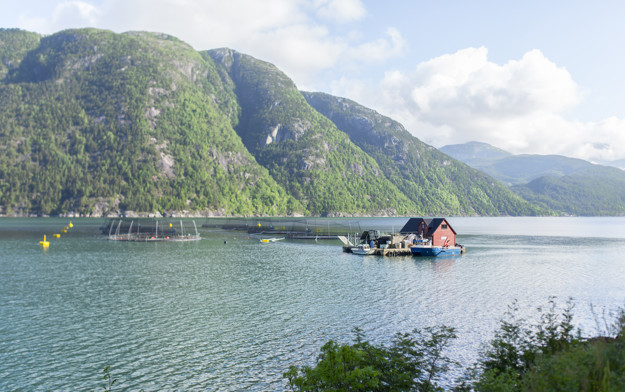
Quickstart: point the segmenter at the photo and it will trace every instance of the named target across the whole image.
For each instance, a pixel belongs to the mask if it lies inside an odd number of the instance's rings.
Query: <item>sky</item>
[[[326,0],[26,0],[16,1],[2,0],[0,28],[18,28],[47,35],[69,28],[92,27],[106,29],[119,33],[136,30],[167,33],[189,43],[197,50],[228,47],[274,64],[291,78],[301,90],[324,92],[354,100],[402,123],[410,133],[434,147],[476,141],[485,142],[515,154],[558,154],[597,162],[625,159],[625,2],[618,0],[577,1],[573,0],[412,1]]]

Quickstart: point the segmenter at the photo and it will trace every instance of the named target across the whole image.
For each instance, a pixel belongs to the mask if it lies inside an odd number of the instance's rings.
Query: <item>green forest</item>
[[[339,97],[300,92],[292,81],[273,65],[227,48],[199,52],[180,40],[164,34],[136,32],[119,34],[99,29],[66,30],[46,36],[15,29],[0,29],[0,215],[14,216],[74,214],[84,216],[106,216],[128,212],[169,215],[182,213],[199,216],[274,216],[297,215],[329,216],[448,215],[544,215],[554,213],[547,204],[527,202],[492,178],[446,156],[410,135],[401,125],[355,103],[341,106]],[[365,125],[348,120],[353,117],[365,118]]]

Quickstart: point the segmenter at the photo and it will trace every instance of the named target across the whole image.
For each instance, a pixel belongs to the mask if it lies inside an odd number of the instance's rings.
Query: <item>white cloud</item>
[[[475,140],[486,142],[515,153],[559,154],[587,159],[615,159],[625,157],[625,120],[613,118],[594,123],[583,123],[566,119],[565,114],[581,102],[582,94],[567,70],[556,65],[537,50],[528,51],[521,59],[499,65],[489,61],[487,48],[469,48],[420,63],[412,73],[389,71],[376,89],[368,89],[352,81],[344,80],[334,85],[334,92],[352,92],[351,97],[399,121],[420,139],[437,147]]]
[[[401,34],[396,28],[388,28],[386,31],[386,37],[381,37],[372,41],[364,43],[348,49],[346,54],[348,59],[364,63],[381,62],[390,58],[400,56],[404,51],[406,47],[406,43]]]
[[[20,26],[28,30],[50,34],[68,27],[84,27],[89,26],[109,29],[118,32],[138,30],[161,32],[178,37],[199,50],[228,47],[273,63],[288,75],[302,88],[314,85],[319,73],[328,70],[352,70],[364,65],[383,62],[390,58],[400,56],[405,48],[404,39],[398,30],[390,28],[381,36],[365,38],[363,32],[355,29],[338,33],[332,30],[339,24],[351,23],[362,19],[367,13],[361,0],[269,0],[261,1],[237,0],[103,0],[99,3],[89,0],[59,2],[51,17],[39,18],[32,10],[29,18],[22,18]]]
[[[57,24],[63,26],[71,24],[79,26],[92,26],[96,23],[100,13],[96,7],[88,3],[80,1],[68,1],[59,4],[54,11],[52,20]]]
[[[317,13],[320,17],[340,23],[344,23],[358,20],[366,15],[366,9],[360,0],[316,0],[315,5],[317,8]]]
[[[47,18],[34,16],[30,16],[23,14],[19,17],[18,24],[21,28],[42,33],[49,34],[63,29],[83,27],[96,27],[100,16],[100,10],[88,2],[80,1],[64,1],[59,3],[54,7],[51,17]]]

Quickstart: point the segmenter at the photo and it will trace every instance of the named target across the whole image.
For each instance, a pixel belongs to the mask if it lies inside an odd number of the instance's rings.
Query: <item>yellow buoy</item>
[[[44,237],[42,242],[41,240],[39,243],[42,247],[47,248],[45,247],[49,247],[49,243],[46,239],[46,235],[44,233]]]
[[[68,230],[64,229],[60,231],[63,233],[66,233],[67,231]]]
[[[61,235],[57,233],[58,234],[53,234],[53,237],[58,238],[60,238]]]
[[[70,220],[69,227],[72,228],[73,226],[73,224]]]
[[[63,228],[66,230],[67,230],[70,228],[67,226]]]
[[[173,226],[172,223],[169,223],[169,227],[171,228]]]

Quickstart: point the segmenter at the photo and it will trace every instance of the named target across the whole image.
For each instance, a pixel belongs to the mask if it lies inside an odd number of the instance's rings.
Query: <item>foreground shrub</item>
[[[616,322],[607,331],[606,336],[595,337],[569,347],[565,350],[538,358],[531,370],[526,374],[521,385],[523,391],[593,391],[610,392],[625,391],[625,314],[622,309]]]
[[[608,336],[583,339],[579,330],[574,332],[572,321],[572,300],[568,301],[564,310],[558,311],[555,301],[552,297],[547,308],[538,308],[539,315],[538,322],[532,323],[518,317],[518,306],[516,302],[510,307],[504,319],[500,322],[500,328],[476,365],[468,371],[468,375],[455,390],[462,391],[496,392],[533,391],[560,391],[564,392],[577,391],[625,391],[625,317],[622,310],[616,322],[605,332]]]
[[[322,347],[316,366],[299,368],[292,366],[283,376],[288,379],[289,389],[296,391],[443,391],[442,387],[438,385],[440,376],[444,374],[453,362],[442,352],[456,336],[453,328],[439,327],[415,330],[410,334],[397,334],[389,347],[377,346],[365,340],[361,332],[357,330],[354,344],[338,344],[332,340]]]

